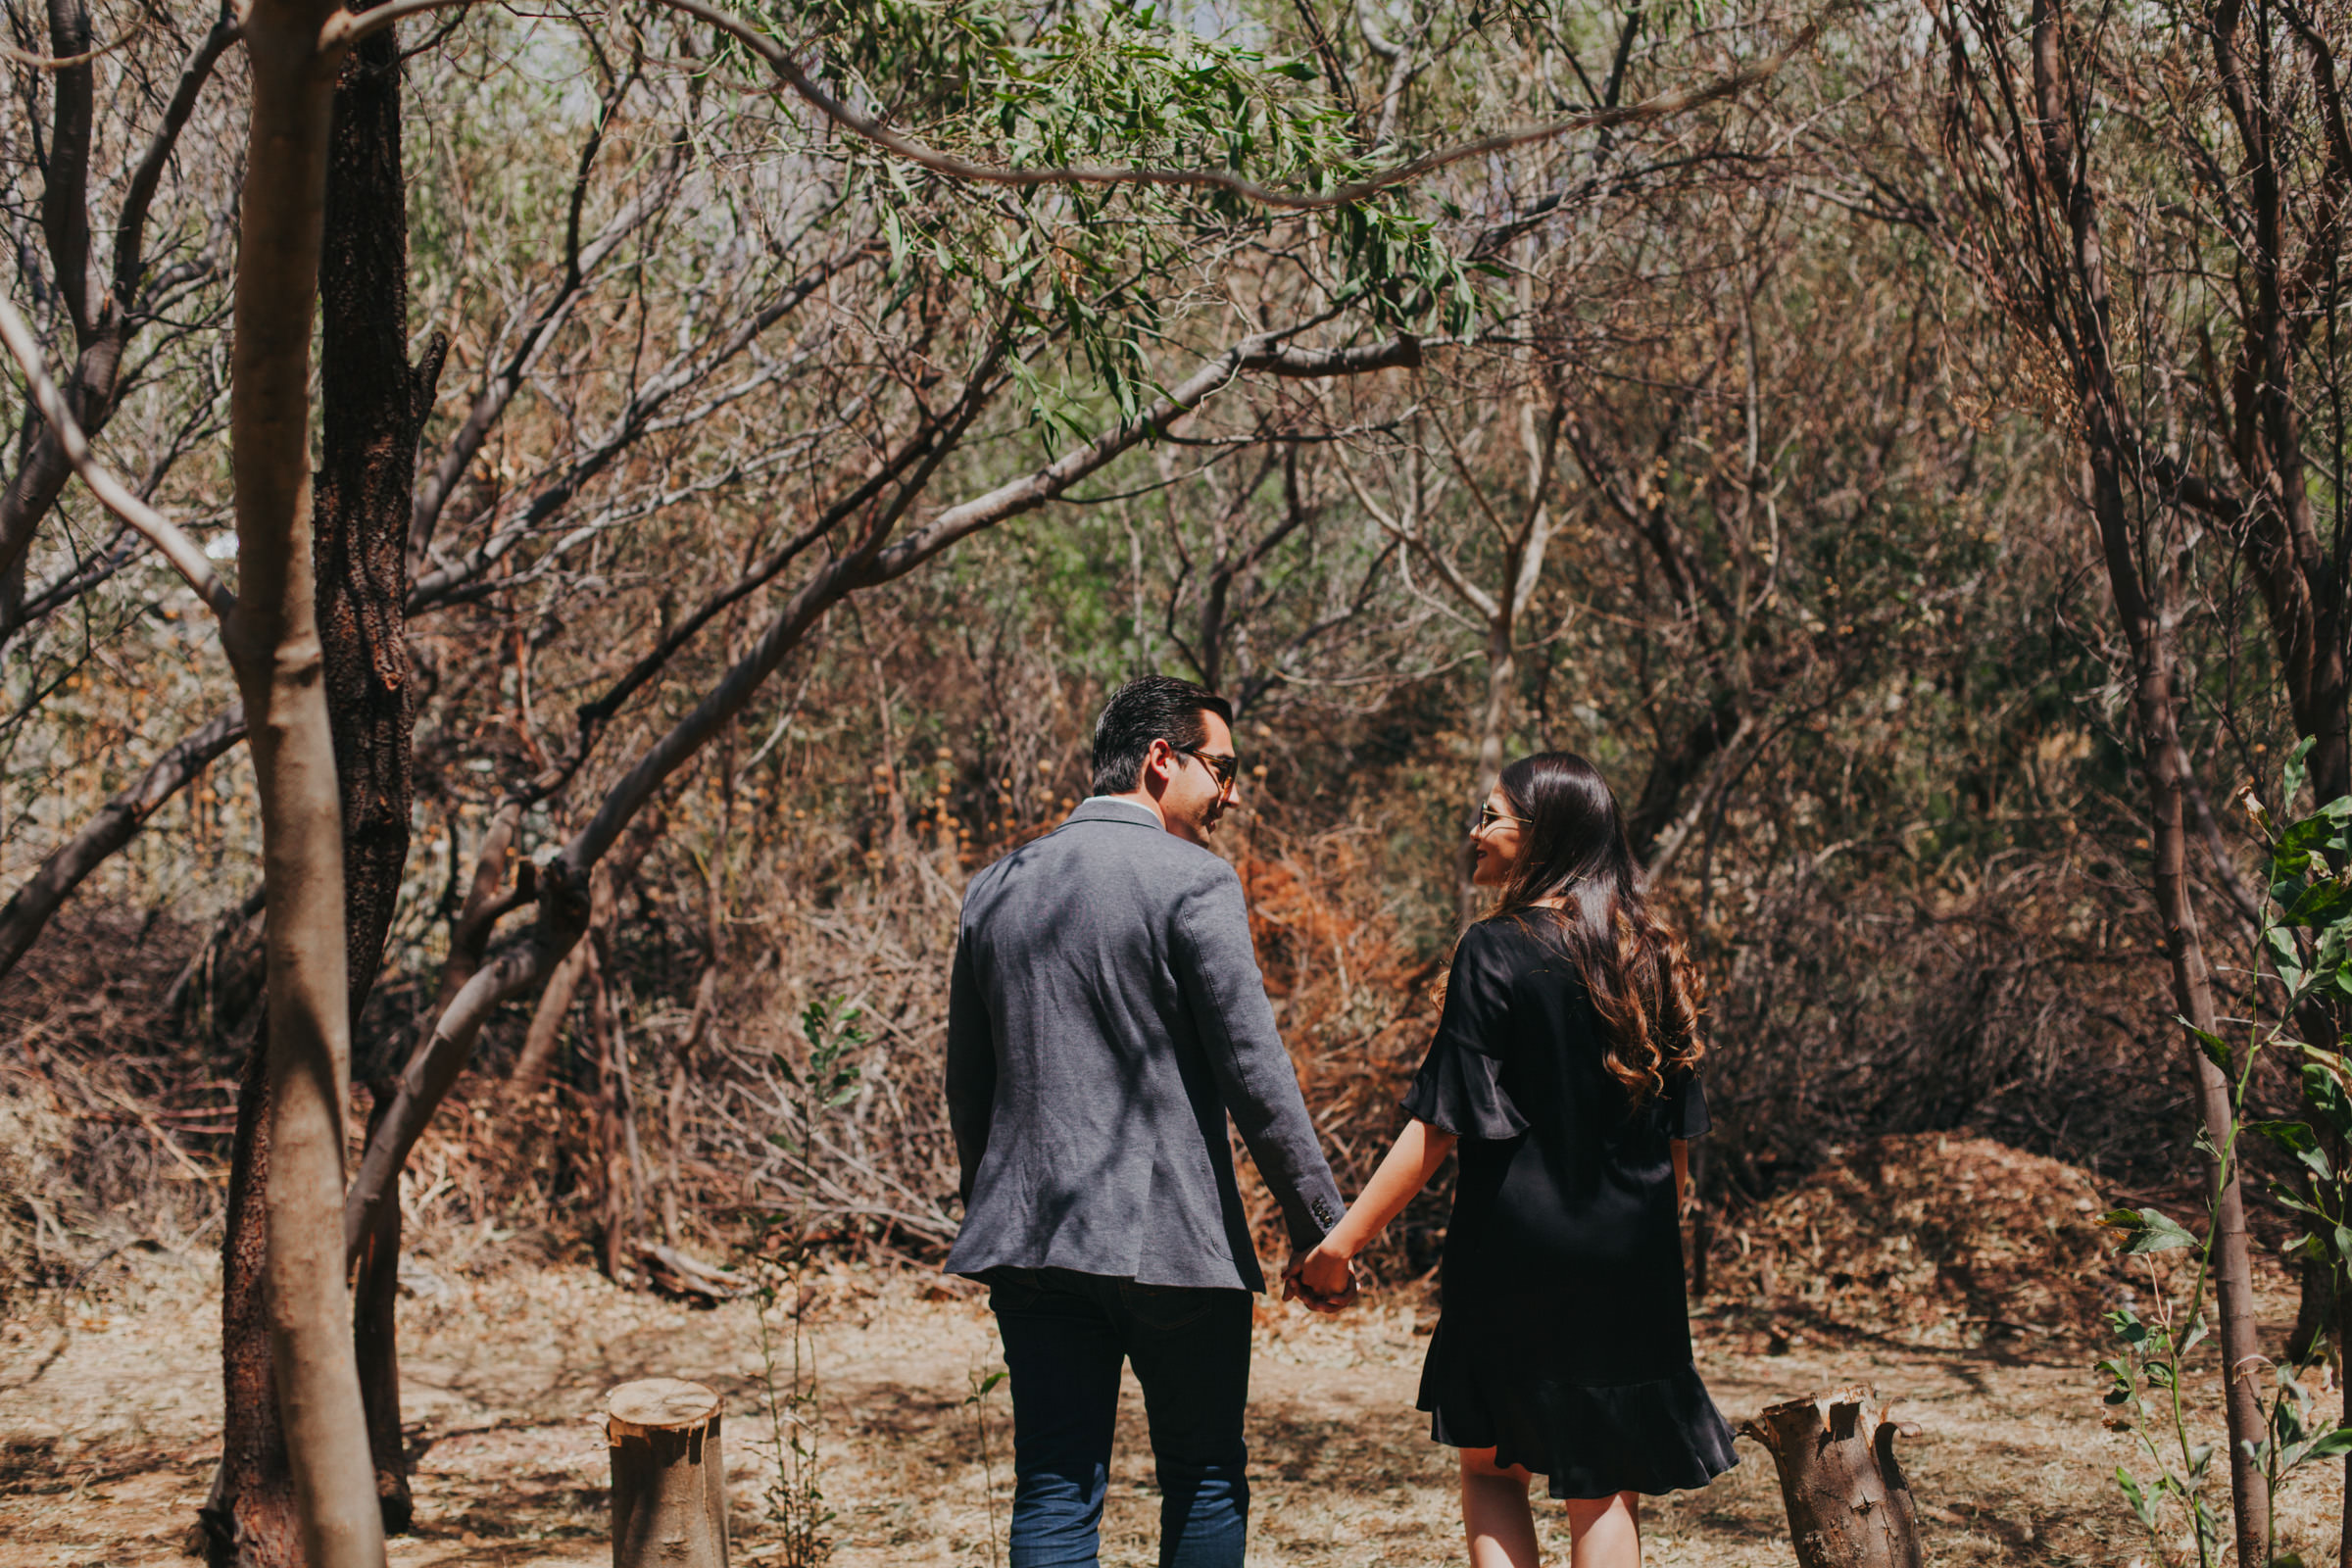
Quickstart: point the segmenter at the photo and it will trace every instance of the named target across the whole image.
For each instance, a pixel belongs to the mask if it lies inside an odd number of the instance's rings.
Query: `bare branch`
[[[37,344],[24,322],[5,300],[0,300],[0,338],[24,374],[33,399],[56,431],[69,463],[107,509],[150,541],[217,614],[226,615],[236,603],[234,594],[217,574],[200,547],[174,524],[141,499],[98,462],[44,367]]]
[[[55,911],[92,870],[131,839],[158,808],[246,735],[242,705],[233,705],[165,752],[132,785],[113,798],[66,843],[53,852],[0,911],[0,976],[9,972],[33,943]]]

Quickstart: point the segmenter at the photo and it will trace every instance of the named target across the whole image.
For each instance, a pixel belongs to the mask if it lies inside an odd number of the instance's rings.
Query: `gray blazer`
[[[1060,827],[978,872],[965,894],[951,985],[946,1089],[967,1212],[946,1269],[969,1276],[1000,1265],[1060,1268],[1155,1285],[1264,1289],[1234,1177],[1226,1116],[1230,1112],[1283,1213],[1294,1248],[1311,1247],[1343,1210],[1262,987],[1237,872],[1218,856],[1168,833],[1137,808],[1099,801],[1082,804]]]

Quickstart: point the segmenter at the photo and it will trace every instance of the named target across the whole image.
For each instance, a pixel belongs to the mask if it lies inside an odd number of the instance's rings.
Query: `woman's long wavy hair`
[[[1603,1029],[1605,1065],[1638,1106],[1664,1088],[1667,1073],[1695,1065],[1705,1050],[1698,1027],[1701,1001],[1690,961],[1679,936],[1648,909],[1615,798],[1597,768],[1574,753],[1548,752],[1523,758],[1504,767],[1497,782],[1513,815],[1520,818],[1521,847],[1491,918],[1514,917],[1550,930],[1582,979]],[[1556,897],[1564,902],[1555,909],[1539,902]]]

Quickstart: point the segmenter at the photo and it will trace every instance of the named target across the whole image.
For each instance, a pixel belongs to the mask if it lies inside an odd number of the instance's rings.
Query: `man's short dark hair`
[[[1094,734],[1092,794],[1130,794],[1138,785],[1142,766],[1153,740],[1165,740],[1174,749],[1187,750],[1203,746],[1207,737],[1202,713],[1214,713],[1230,727],[1233,717],[1230,702],[1204,687],[1168,676],[1153,674],[1134,679],[1114,692],[1101,712]]]

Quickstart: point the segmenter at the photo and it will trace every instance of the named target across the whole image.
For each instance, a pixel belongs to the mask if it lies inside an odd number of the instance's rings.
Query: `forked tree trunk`
[[[1914,1500],[1893,1452],[1893,1438],[1917,1431],[1894,1424],[1870,1388],[1857,1386],[1769,1406],[1738,1430],[1767,1447],[1776,1465],[1798,1568],[1919,1568],[1921,1559]]]
[[[379,964],[407,858],[411,803],[410,702],[404,623],[405,555],[416,440],[439,360],[437,350],[420,371],[406,362],[406,218],[401,160],[397,41],[389,30],[365,40],[345,63],[335,96],[320,249],[321,457],[314,515],[318,633],[342,821],[348,1022],[355,1031]],[[261,1217],[266,1200],[267,1128],[241,1118],[240,1141],[257,1152],[231,1168],[231,1225],[223,1275],[224,1457],[206,1518],[213,1561],[264,1568],[297,1561],[287,1451],[268,1368],[268,1324],[260,1309]],[[352,1330],[383,1528],[405,1532],[413,1512],[400,1429],[394,1339],[399,1220],[396,1209],[370,1240],[356,1271]],[[257,1116],[267,1103],[266,1091],[248,1098]]]
[[[724,1465],[720,1441],[722,1407],[717,1394],[701,1384],[672,1379],[653,1379],[622,1385],[608,1396],[613,1568],[726,1568],[727,1547]]]
[[[312,557],[309,391],[311,334],[318,280],[328,135],[339,58],[320,46],[332,0],[252,0],[243,17],[252,89],[234,300],[230,409],[239,584],[221,635],[245,707],[260,806],[266,920],[270,1178],[265,1189],[267,1293],[274,1376],[308,1568],[383,1568],[383,1540],[352,1341],[342,1224],[349,1033],[341,809],[323,684]]]

